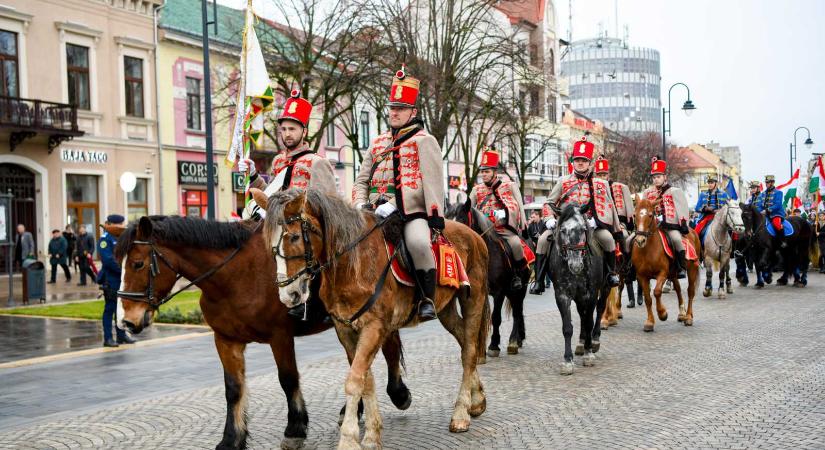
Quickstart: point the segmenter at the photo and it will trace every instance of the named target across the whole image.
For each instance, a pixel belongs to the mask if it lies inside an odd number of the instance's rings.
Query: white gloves
[[[383,218],[385,218],[397,210],[396,206],[391,203],[387,202],[382,204],[375,209],[375,214]]]
[[[246,173],[247,171],[249,176],[253,176],[256,172],[255,164],[252,160],[248,159],[242,159],[238,161],[238,168],[239,172]]]
[[[503,210],[495,210],[494,213],[494,217],[498,220],[500,220],[505,219],[506,215],[506,212]]]
[[[552,218],[548,218],[545,224],[545,225],[548,230],[552,230],[556,227],[556,223],[557,223],[556,219],[551,217]]]
[[[355,208],[360,210],[361,209],[364,207],[365,203],[363,202],[359,202],[355,204]]]
[[[587,223],[590,228],[594,228],[596,227],[596,223],[594,218],[591,217],[587,219]]]
[[[657,223],[661,223],[663,220],[663,216],[661,215],[657,215],[656,217]]]

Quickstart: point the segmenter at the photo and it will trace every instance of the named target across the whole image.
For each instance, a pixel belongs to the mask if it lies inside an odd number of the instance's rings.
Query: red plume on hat
[[[297,121],[307,128],[313,107],[311,103],[300,97],[300,90],[294,88],[286,102],[282,113],[278,120],[279,124],[282,121],[287,119]]]
[[[415,107],[420,87],[420,81],[406,74],[406,66],[402,64],[401,68],[395,73],[391,87],[389,102],[389,106]]]

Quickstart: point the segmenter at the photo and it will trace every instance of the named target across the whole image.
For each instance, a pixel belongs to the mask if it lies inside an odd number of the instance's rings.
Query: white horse
[[[706,284],[703,292],[704,298],[712,295],[712,280],[714,263],[719,267],[719,278],[718,299],[725,299],[727,294],[732,294],[733,292],[729,271],[733,242],[731,233],[741,234],[745,230],[742,218],[742,211],[737,201],[729,200],[728,204],[717,210],[713,219],[709,225],[705,234],[703,248],[703,259],[706,272]]]

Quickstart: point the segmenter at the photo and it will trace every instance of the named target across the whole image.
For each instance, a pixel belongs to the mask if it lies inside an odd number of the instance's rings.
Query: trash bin
[[[23,288],[23,304],[28,304],[30,299],[35,299],[41,303],[45,303],[46,292],[45,275],[46,271],[43,263],[34,259],[28,259],[22,262]]]

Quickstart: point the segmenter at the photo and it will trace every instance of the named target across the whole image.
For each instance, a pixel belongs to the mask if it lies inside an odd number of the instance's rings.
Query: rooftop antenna
[[[619,39],[619,28],[618,7],[618,0],[614,0],[614,10],[615,16],[614,14],[615,20],[615,37]]]
[[[627,24],[624,25],[624,31],[623,46],[626,50],[627,49],[629,45],[629,28]]]
[[[568,42],[572,42],[572,0],[569,0],[568,9]]]

